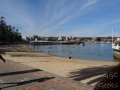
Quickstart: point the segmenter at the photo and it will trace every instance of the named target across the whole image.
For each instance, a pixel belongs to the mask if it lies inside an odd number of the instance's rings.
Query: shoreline
[[[2,50],[6,52],[5,53],[1,55],[7,60],[10,60],[19,63],[36,68],[52,73],[60,76],[68,78],[85,83],[89,84],[93,86],[102,78],[106,72],[110,70],[113,66],[117,65],[120,62],[112,62],[104,61],[106,62],[100,61],[85,60],[79,59],[71,59],[63,57],[61,57],[44,53],[42,53],[35,51],[31,50],[28,46],[29,45],[25,45],[21,44],[23,45],[16,45],[8,47],[5,47],[7,48]],[[98,78],[99,80],[97,80]]]
[[[69,52],[64,53],[64,50],[62,55],[61,52],[58,51],[58,55],[57,53],[56,55],[57,51],[56,53],[53,48],[53,51],[51,48],[50,52],[51,51],[50,53],[47,52],[48,48],[47,50],[48,46],[46,44],[45,47],[42,47],[46,49],[45,50],[44,49],[42,53],[46,54],[50,54],[50,55],[64,58],[69,58],[69,54],[72,52],[73,56],[73,59],[79,60],[83,60],[96,61],[109,62],[119,62],[120,60],[117,59],[113,57],[113,56],[110,52],[110,56],[106,55],[101,56],[101,52],[100,54],[99,52],[100,56],[95,55],[94,57],[93,53],[89,55],[90,54],[86,53],[85,53],[83,56],[81,52],[77,54],[74,52],[71,51]],[[30,46],[30,49],[35,51],[41,53],[40,51],[41,50],[39,46],[38,48],[37,46],[37,49],[34,48],[33,50],[33,47]],[[52,49],[54,46],[52,47],[51,45]],[[58,49],[57,48],[57,50],[58,50]],[[75,48],[75,50],[76,50],[76,49]],[[65,55],[64,56],[64,54],[65,54]],[[80,54],[80,55],[79,56],[79,54]],[[88,54],[88,57],[87,55]],[[86,56],[85,57],[85,55],[86,55]],[[39,50],[39,49],[40,49],[40,50]]]
[[[116,62],[120,62],[118,61],[111,61],[101,60],[103,61],[97,60],[93,60],[89,59],[89,60],[86,59],[81,59],[73,58],[69,59],[69,55],[68,58],[66,57],[61,56],[57,55],[50,54],[42,52],[40,52],[33,50],[29,48],[31,50],[37,53],[41,53],[55,57],[63,58],[71,60],[78,61],[79,63],[79,59],[80,61],[83,60],[82,61],[86,60],[85,61],[98,62],[103,62],[101,63],[105,62],[109,63],[110,62],[114,62],[112,63]]]

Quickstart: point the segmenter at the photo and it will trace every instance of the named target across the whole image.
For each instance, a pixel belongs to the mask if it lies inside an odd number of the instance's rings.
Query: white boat
[[[101,46],[103,46],[103,43],[101,43]]]
[[[83,46],[86,44],[82,43],[79,45]]]
[[[99,44],[101,42],[95,42],[93,43]]]
[[[110,42],[105,42],[108,43],[112,43]]]
[[[103,46],[105,42],[101,41],[100,43],[102,47]]]
[[[119,44],[115,45],[115,41],[113,44],[113,28],[112,31],[112,43],[113,55],[114,57],[120,60],[120,45]],[[119,40],[120,42],[120,37],[116,37],[118,42]]]

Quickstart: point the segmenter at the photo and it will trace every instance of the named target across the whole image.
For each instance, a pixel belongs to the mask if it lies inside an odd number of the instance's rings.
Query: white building
[[[62,36],[61,35],[58,39],[58,40],[62,40]]]
[[[22,36],[23,41],[24,40],[27,40],[27,37],[26,36]]]
[[[37,38],[35,38],[35,41],[37,41]]]
[[[120,37],[117,37],[117,41],[120,41]]]
[[[73,36],[71,33],[69,37],[71,39]]]
[[[66,37],[66,40],[68,40],[68,37]]]

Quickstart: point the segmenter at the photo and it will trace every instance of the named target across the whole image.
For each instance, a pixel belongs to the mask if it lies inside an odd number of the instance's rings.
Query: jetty
[[[30,44],[37,45],[47,45],[56,44],[60,44],[60,41],[30,41]]]
[[[30,44],[35,45],[46,45],[59,44],[79,44],[83,42],[71,41],[30,41]]]

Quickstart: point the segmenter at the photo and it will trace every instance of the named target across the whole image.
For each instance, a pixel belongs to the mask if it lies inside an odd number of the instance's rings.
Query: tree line
[[[3,20],[5,19],[2,15],[0,18],[0,44],[7,44],[18,43],[22,41],[22,36],[18,29],[15,29],[15,27],[10,25],[7,25],[5,21]]]

